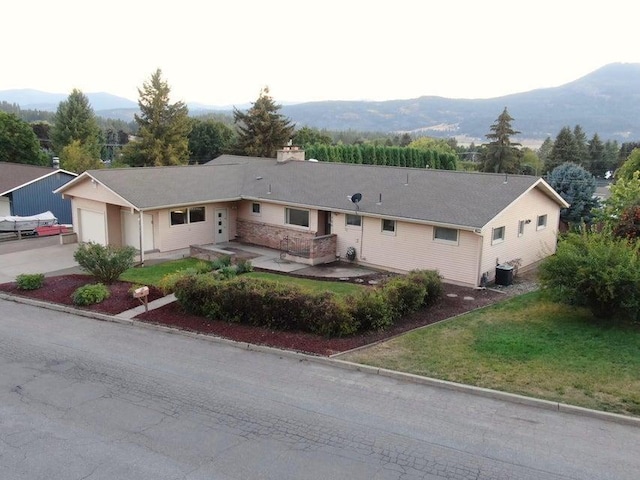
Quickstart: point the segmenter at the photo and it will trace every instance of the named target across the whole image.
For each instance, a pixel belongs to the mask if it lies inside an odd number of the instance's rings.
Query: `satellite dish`
[[[362,197],[362,194],[360,193],[356,193],[351,196],[351,201],[355,204],[356,204],[361,201]]]

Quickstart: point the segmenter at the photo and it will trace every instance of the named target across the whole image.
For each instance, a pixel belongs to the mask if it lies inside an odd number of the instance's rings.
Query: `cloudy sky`
[[[323,100],[388,100],[434,95],[456,98],[485,98],[561,85],[614,61],[640,63],[637,33],[637,17],[629,0],[581,3],[558,0],[448,0],[444,1],[412,0],[327,0],[310,2],[282,0],[182,1],[114,0],[99,3],[69,0],[7,1],[2,8],[0,89],[28,88],[66,94],[76,87],[86,93],[104,91],[137,101],[137,89],[159,67],[172,90],[172,99],[215,105],[246,104],[255,100],[263,86],[267,86],[278,103]]]

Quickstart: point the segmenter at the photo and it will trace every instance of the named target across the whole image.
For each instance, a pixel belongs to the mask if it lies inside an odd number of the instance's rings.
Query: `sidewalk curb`
[[[282,358],[288,358],[360,372],[366,374],[378,375],[410,383],[451,390],[492,399],[575,415],[584,416],[624,425],[640,427],[640,417],[635,417],[595,410],[577,406],[484,388],[447,381],[428,377],[350,362],[334,358],[317,356],[299,352],[260,345],[256,345],[227,339],[211,335],[187,331],[176,328],[144,322],[139,320],[119,318],[113,315],[86,311],[75,308],[8,294],[0,292],[0,299],[11,301],[108,322],[137,327],[183,336],[261,353],[276,355]]]

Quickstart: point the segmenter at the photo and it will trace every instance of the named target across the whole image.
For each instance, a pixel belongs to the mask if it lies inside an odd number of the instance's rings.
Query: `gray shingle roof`
[[[358,206],[360,213],[470,228],[481,228],[540,180],[536,177],[437,170],[316,162],[292,161],[278,164],[275,159],[223,155],[205,165],[197,166],[114,169],[95,170],[88,173],[139,209],[145,209],[241,198],[348,212],[356,209],[349,196],[356,193],[363,194]]]
[[[3,195],[23,185],[34,181],[42,177],[56,172],[55,168],[15,163],[8,162],[0,162],[0,195]]]

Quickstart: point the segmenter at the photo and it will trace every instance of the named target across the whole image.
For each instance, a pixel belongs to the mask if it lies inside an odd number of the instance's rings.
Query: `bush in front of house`
[[[240,275],[244,273],[252,272],[253,270],[253,266],[250,260],[246,259],[240,259],[236,262],[236,266],[237,274]]]
[[[350,306],[351,314],[360,331],[379,330],[383,330],[392,325],[394,320],[390,306],[383,291],[375,289],[366,289],[361,292],[348,298],[346,303]]]
[[[123,247],[106,246],[93,242],[81,243],[74,254],[74,258],[81,268],[95,277],[101,283],[110,284],[117,280],[122,273],[133,266],[136,252],[135,248],[129,246]]]
[[[298,287],[260,279],[241,277],[236,277],[226,281],[221,281],[211,276],[200,275],[182,277],[175,283],[175,294],[179,303],[187,312],[208,318],[282,330],[300,330],[327,336],[341,336],[355,333],[357,326],[347,307],[336,298],[335,294],[328,292],[315,293]]]
[[[554,300],[589,308],[595,317],[610,318],[618,315],[636,319],[640,318],[640,243],[631,243],[626,239],[617,239],[605,233],[569,233],[558,245],[556,254],[545,259],[539,267],[539,278],[543,288]]]
[[[423,306],[427,292],[425,286],[420,282],[406,276],[399,276],[385,282],[381,290],[390,311],[393,322],[405,316],[418,310]]]
[[[95,284],[90,284],[77,288],[72,295],[72,300],[75,305],[83,306],[90,305],[102,302],[110,296],[110,291],[103,283],[97,283]]]
[[[444,289],[442,282],[442,278],[436,270],[413,270],[407,274],[407,279],[420,284],[425,287],[425,295],[422,304],[424,306],[428,306],[432,305],[442,296]]]
[[[16,277],[16,284],[18,289],[23,290],[35,290],[41,288],[44,284],[44,274],[39,273],[35,274],[21,274]]]
[[[212,267],[212,270],[218,270],[222,268],[230,266],[232,262],[231,256],[227,255],[223,255],[214,259],[211,263]]]

